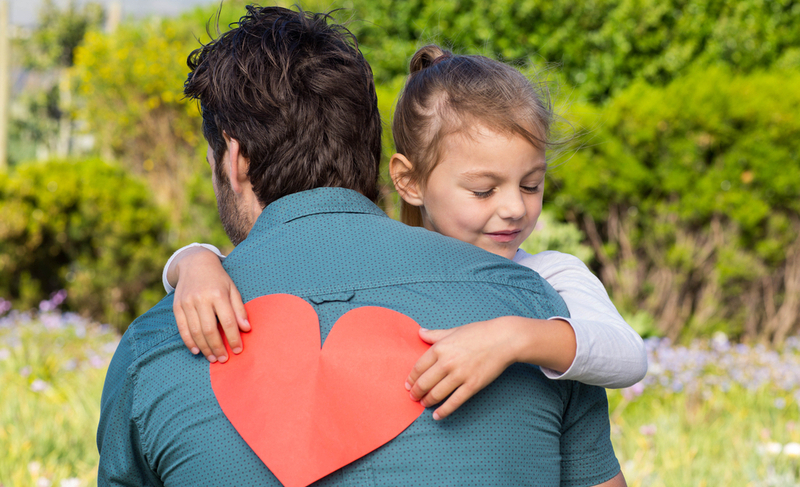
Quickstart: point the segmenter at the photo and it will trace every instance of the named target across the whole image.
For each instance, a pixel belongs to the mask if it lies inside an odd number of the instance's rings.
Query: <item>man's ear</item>
[[[398,193],[405,202],[413,206],[423,206],[423,196],[420,185],[414,180],[410,176],[413,170],[413,164],[402,154],[396,153],[390,158],[389,167],[390,176]]]
[[[247,176],[249,165],[249,160],[242,155],[240,151],[240,146],[238,140],[231,138],[228,134],[223,131],[223,135],[225,139],[228,150],[227,152],[228,158],[225,162],[229,165],[229,175],[232,188],[235,193],[241,193],[245,183],[249,183],[249,177]]]

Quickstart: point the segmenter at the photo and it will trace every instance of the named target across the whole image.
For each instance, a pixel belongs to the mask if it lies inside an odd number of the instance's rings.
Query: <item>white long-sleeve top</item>
[[[575,333],[577,346],[575,360],[564,374],[542,367],[543,374],[552,379],[573,380],[587,384],[610,388],[628,387],[643,379],[647,371],[647,354],[641,337],[629,326],[618,312],[598,278],[575,256],[554,251],[546,251],[531,255],[519,249],[514,258],[514,262],[534,270],[556,290],[565,302],[570,313],[570,318],[555,316],[550,319],[562,319],[571,325]],[[168,269],[174,258],[184,250],[196,246],[201,246],[213,252],[223,261],[226,257],[213,245],[193,243],[176,251],[166,263],[161,279],[168,294],[174,291],[167,278]]]
[[[535,254],[529,254],[519,249],[513,261],[535,271],[557,291],[564,301],[570,313],[570,318],[553,316],[568,322],[575,332],[577,346],[575,359],[569,369],[562,374],[542,367],[544,374],[553,379],[567,379],[609,388],[619,388],[628,387],[643,379],[647,371],[647,353],[641,338],[624,320],[610,299],[603,285],[581,260],[572,255],[554,251],[546,251]]]

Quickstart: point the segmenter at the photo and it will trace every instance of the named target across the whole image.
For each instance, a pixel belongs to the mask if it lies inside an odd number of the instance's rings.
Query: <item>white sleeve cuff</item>
[[[175,288],[171,286],[167,278],[169,268],[174,259],[182,252],[193,247],[202,247],[213,252],[219,257],[220,261],[224,261],[225,257],[219,250],[218,248],[210,244],[198,243],[193,243],[176,250],[168,260],[162,272],[162,282],[167,294],[174,292]]]

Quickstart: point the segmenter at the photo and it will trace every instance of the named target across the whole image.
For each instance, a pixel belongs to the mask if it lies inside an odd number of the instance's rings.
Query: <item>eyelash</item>
[[[477,191],[473,191],[473,195],[479,199],[483,199],[487,198],[493,194],[495,190],[493,189],[487,191],[481,192]],[[538,193],[539,189],[539,185],[532,187],[521,186],[522,191],[529,194],[533,194]]]
[[[491,190],[483,192],[473,191],[473,195],[481,199],[488,198],[494,191],[494,189],[491,189]]]

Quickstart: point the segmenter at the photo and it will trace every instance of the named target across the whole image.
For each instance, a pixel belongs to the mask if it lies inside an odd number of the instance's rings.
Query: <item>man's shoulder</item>
[[[488,252],[473,245],[420,228],[397,231],[408,240],[409,246],[418,251],[416,258],[425,263],[418,268],[418,274],[435,273],[443,274],[451,278],[468,282],[483,282],[488,284],[521,289],[541,293],[547,285],[536,272],[509,259]]]
[[[179,337],[179,334],[172,308],[174,293],[171,293],[150,309],[135,319],[129,326],[125,333],[126,338],[130,345],[131,353],[134,359],[152,349],[165,341]]]

